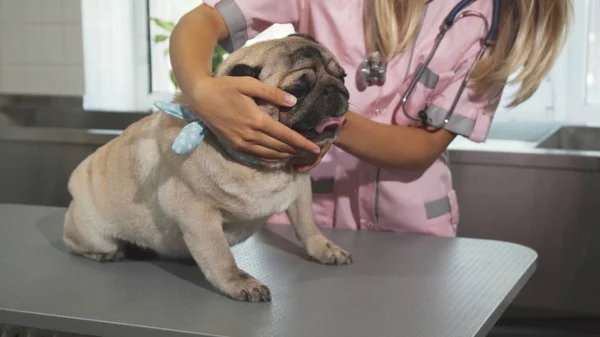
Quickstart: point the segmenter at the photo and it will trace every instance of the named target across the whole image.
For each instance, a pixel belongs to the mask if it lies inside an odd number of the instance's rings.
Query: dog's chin
[[[332,127],[328,128],[319,133],[313,130],[306,132],[299,133],[309,140],[317,145],[322,149],[328,145],[333,143],[337,137],[341,127]],[[264,168],[271,170],[277,170],[289,168],[291,163],[290,159],[284,159],[270,162],[263,162],[262,164]]]

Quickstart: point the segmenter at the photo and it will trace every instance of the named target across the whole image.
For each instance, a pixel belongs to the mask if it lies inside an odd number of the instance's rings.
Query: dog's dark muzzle
[[[343,115],[347,112],[349,105],[348,101],[349,97],[347,89],[342,86],[329,85],[320,90],[320,95],[314,98],[309,96],[305,98],[303,104],[311,105],[303,111],[296,111],[298,115],[291,127],[294,130],[309,138],[328,133],[335,133],[345,122]]]

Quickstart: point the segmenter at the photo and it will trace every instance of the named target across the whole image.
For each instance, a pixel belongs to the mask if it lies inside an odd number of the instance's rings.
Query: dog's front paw
[[[96,261],[99,262],[107,262],[120,261],[125,259],[125,253],[121,251],[114,251],[116,252],[104,253],[84,253],[83,256]]]
[[[247,273],[242,270],[238,270],[234,274],[223,288],[227,295],[235,300],[249,302],[271,302],[271,294],[269,288]]]
[[[330,241],[324,237],[320,237],[317,239],[313,240],[307,244],[307,251],[310,256],[315,260],[323,264],[333,265],[337,265],[352,264],[352,254]]]

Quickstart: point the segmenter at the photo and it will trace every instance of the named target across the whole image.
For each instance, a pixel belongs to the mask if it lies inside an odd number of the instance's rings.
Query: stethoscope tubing
[[[411,120],[437,129],[443,128],[449,121],[467,84],[469,77],[477,63],[482,59],[487,49],[494,43],[497,31],[499,18],[499,0],[493,0],[493,11],[491,27],[483,14],[467,11],[463,12],[463,9],[472,4],[476,0],[462,0],[454,7],[445,19],[436,38],[435,44],[424,63],[420,67],[401,100],[401,108],[405,116]],[[466,16],[476,16],[480,18],[484,21],[488,33],[483,41],[482,46],[476,58],[463,79],[451,106],[442,122],[434,125],[433,121],[429,118],[425,109],[420,110],[417,117],[410,116],[407,110],[408,101],[421,77],[427,69],[439,47],[439,46],[445,35],[457,21]]]

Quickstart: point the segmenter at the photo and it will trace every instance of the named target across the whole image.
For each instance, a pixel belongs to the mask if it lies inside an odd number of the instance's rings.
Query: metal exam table
[[[113,263],[99,263],[70,255],[62,244],[61,236],[64,208],[0,204],[0,324],[91,336],[128,337],[222,336],[229,337],[286,337],[351,336],[454,337],[485,336],[534,271],[537,254],[529,248],[509,243],[459,238],[453,239],[387,233],[322,230],[326,235],[353,253],[354,264],[349,266],[325,266],[310,261],[288,227],[268,226],[245,243],[232,249],[239,265],[270,287],[273,297],[272,303],[240,303],[215,293],[194,264],[146,259],[136,259]]]

